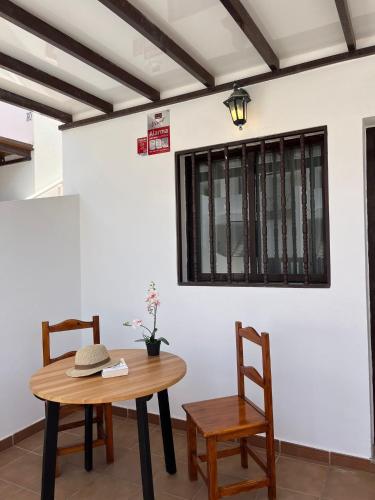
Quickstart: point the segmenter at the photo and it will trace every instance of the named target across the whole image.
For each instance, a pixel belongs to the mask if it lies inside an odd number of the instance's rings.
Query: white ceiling
[[[14,0],[14,2],[102,55],[160,91],[162,97],[202,88],[201,84],[176,63],[113,13],[96,0]],[[131,0],[133,4],[145,14],[214,76],[216,84],[268,71],[267,66],[223,6],[218,0]],[[346,46],[334,0],[241,0],[280,59],[282,66],[345,51]],[[140,95],[62,51],[0,18],[0,39],[1,51],[58,77],[114,104],[116,109],[149,101]],[[78,117],[100,113],[81,103],[4,70],[0,69],[0,87],[71,113]],[[348,0],[358,48],[375,43],[375,0]]]

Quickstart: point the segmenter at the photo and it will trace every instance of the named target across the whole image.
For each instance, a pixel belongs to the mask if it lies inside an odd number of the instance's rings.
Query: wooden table
[[[46,423],[44,445],[41,500],[50,500],[54,499],[55,473],[59,407],[61,403],[85,405],[85,462],[86,470],[92,470],[92,423],[93,405],[136,399],[140,459],[142,476],[143,496],[145,500],[153,500],[154,496],[147,410],[147,401],[152,398],[154,393],[158,393],[158,399],[166,469],[169,474],[176,473],[176,466],[168,394],[168,388],[183,378],[186,372],[186,364],[180,357],[162,351],[159,357],[149,357],[145,349],[110,350],[111,358],[124,358],[129,368],[129,375],[105,379],[100,374],[88,377],[72,378],[65,374],[66,370],[74,365],[74,357],[67,358],[40,369],[31,377],[30,388],[34,395],[46,402]]]

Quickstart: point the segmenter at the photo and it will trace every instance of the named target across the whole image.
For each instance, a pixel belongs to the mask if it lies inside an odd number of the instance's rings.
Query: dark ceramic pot
[[[148,355],[151,356],[156,356],[160,355],[160,347],[161,341],[157,341],[155,342],[148,343],[146,344]]]

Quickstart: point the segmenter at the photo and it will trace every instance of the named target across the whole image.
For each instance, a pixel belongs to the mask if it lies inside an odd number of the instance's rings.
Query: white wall
[[[9,165],[0,166],[0,201],[21,200],[33,195],[34,191],[34,166],[35,162],[33,156],[31,160]]]
[[[1,342],[0,361],[0,439],[12,434],[44,416],[44,404],[32,396],[28,386],[29,378],[42,364],[41,322],[46,319],[55,322],[71,317],[80,317],[79,226],[79,198],[70,196],[27,201],[5,202],[0,204],[0,296],[1,300],[0,315],[0,338]],[[81,336],[70,334],[60,334],[57,340],[53,340],[53,353],[64,352],[79,345]]]
[[[34,191],[38,192],[55,183],[62,179],[62,135],[58,127],[60,123],[57,121],[34,112],[33,116],[34,136],[35,181]]]
[[[26,198],[34,193],[34,161],[27,161],[21,163],[0,167],[0,201],[22,199]],[[32,120],[27,120],[27,110],[6,103],[0,102],[0,136],[28,143],[33,143],[33,124]]]
[[[1,136],[28,143],[33,143],[33,125],[31,120],[27,121],[27,110],[2,102],[0,102],[0,136]]]
[[[0,201],[22,200],[43,192],[43,197],[58,195],[58,191],[52,189],[58,183],[62,183],[62,135],[58,128],[59,122],[48,117],[32,112],[32,119],[26,122],[26,110],[0,102],[0,135],[33,144],[32,161],[0,167]]]
[[[91,315],[94,310],[101,315],[103,341],[110,347],[135,347],[136,331],[122,328],[123,320],[135,317],[146,318],[143,298],[147,284],[152,278],[159,285],[162,300],[159,331],[171,341],[170,349],[187,360],[188,372],[184,380],[171,390],[172,415],[182,417],[181,403],[234,393],[236,389],[234,321],[239,320],[271,333],[271,340],[276,436],[283,440],[365,457],[370,457],[371,432],[365,251],[363,144],[363,117],[375,116],[375,56],[253,86],[249,89],[252,99],[249,109],[249,123],[241,133],[234,127],[222,102],[229,93],[216,95],[171,106],[172,153],[140,158],[136,154],[136,138],[146,134],[146,113],[139,114],[64,132],[63,143],[65,193],[81,193],[81,267],[83,315]],[[203,287],[178,287],[176,269],[175,195],[174,151],[240,139],[267,135],[320,125],[328,125],[329,188],[332,286],[328,289],[302,289]]]

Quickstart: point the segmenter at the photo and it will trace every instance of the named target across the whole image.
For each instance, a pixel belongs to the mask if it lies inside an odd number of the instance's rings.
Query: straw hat
[[[118,360],[111,359],[109,353],[104,345],[100,344],[94,344],[82,348],[77,351],[75,355],[75,363],[74,367],[67,370],[66,374],[71,377],[82,377],[94,374],[105,368],[112,366],[117,363]]]

